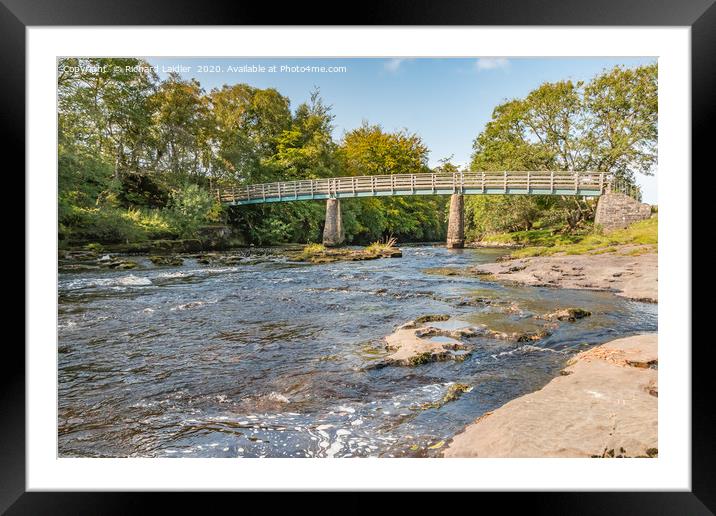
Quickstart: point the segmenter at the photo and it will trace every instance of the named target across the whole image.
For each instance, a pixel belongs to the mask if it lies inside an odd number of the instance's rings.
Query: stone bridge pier
[[[326,212],[324,229],[323,234],[323,245],[327,247],[334,247],[343,244],[345,240],[345,235],[342,223],[341,208],[340,199],[330,198],[326,202]],[[451,194],[447,236],[447,248],[463,248],[465,239],[464,234],[464,198],[463,194]]]
[[[345,239],[345,235],[342,223],[340,199],[335,198],[328,198],[326,204],[326,213],[323,237],[323,245],[327,247],[333,247],[341,245]]]
[[[651,214],[651,206],[646,203],[642,203],[623,193],[612,192],[608,192],[599,197],[595,215],[595,225],[600,226],[605,230],[610,231],[627,227],[632,223],[650,218]]]
[[[465,239],[464,232],[464,195],[456,193],[451,195],[450,204],[448,225],[447,234],[447,248],[463,248]]]

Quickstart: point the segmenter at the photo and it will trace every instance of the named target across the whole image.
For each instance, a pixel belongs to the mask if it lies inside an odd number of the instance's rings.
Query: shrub
[[[185,238],[195,236],[200,226],[206,223],[214,205],[214,201],[208,192],[196,185],[190,185],[172,192],[169,208],[167,213],[171,221],[172,228],[181,236]]]

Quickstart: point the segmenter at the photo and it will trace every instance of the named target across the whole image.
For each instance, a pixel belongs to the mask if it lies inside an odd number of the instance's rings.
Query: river
[[[475,418],[519,396],[538,389],[557,375],[571,354],[618,337],[657,329],[657,305],[629,301],[606,292],[506,286],[471,277],[430,275],[422,271],[431,267],[461,267],[494,261],[503,250],[448,250],[442,246],[403,246],[403,258],[315,265],[289,262],[276,250],[253,250],[248,259],[235,265],[203,265],[189,258],[179,267],[154,267],[146,256],[132,257],[141,264],[136,270],[59,271],[58,301],[58,452],[60,457],[388,457],[436,455],[447,440]],[[458,319],[504,331],[533,328],[534,316],[561,307],[579,307],[593,312],[591,317],[561,324],[548,338],[527,344],[486,338],[469,339],[476,349],[466,360],[429,363],[415,367],[370,367],[388,354],[381,342],[398,325],[424,314],[448,314]],[[472,387],[458,399],[440,406],[436,404],[456,381]],[[503,302],[472,306],[461,302],[479,296]],[[504,301],[520,309],[504,312]]]

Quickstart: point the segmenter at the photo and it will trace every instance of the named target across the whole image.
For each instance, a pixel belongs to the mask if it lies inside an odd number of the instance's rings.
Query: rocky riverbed
[[[428,269],[478,271],[506,253],[491,249],[450,251],[441,246],[402,246],[402,258],[310,263],[290,259],[302,247],[166,254],[63,253],[60,257],[58,325],[59,404],[58,451],[60,456],[243,457],[360,457],[439,456],[452,438],[477,418],[548,384],[575,354],[624,335],[656,331],[657,306],[596,291],[523,286],[493,279],[497,274],[442,274]]]

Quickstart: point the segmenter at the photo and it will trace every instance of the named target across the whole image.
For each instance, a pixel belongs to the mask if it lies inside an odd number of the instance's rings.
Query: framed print
[[[710,411],[698,393],[707,391],[707,361],[691,336],[691,169],[703,150],[712,107],[715,10],[709,1],[666,6],[574,3],[570,9],[517,1],[489,7],[459,1],[443,7],[393,4],[359,11],[349,25],[250,6],[213,6],[158,2],[136,9],[130,3],[6,2],[2,8],[6,143],[11,151],[26,148],[26,350],[10,363],[5,379],[2,506],[9,513],[127,511],[134,493],[90,494],[82,491],[545,491],[531,504],[546,513],[559,503],[581,512],[710,514],[714,506]]]

